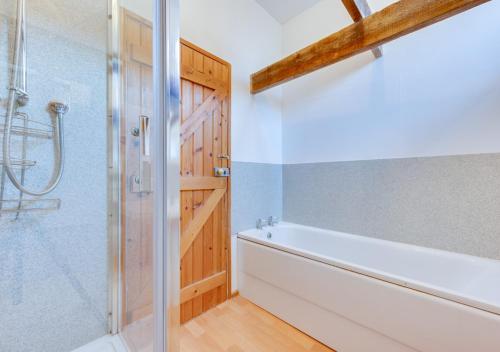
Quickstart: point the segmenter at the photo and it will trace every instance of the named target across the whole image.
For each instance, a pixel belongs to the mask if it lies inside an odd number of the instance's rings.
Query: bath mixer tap
[[[267,221],[268,225],[273,227],[274,226],[278,224],[280,222],[280,218],[272,216],[270,216]]]
[[[258,230],[262,230],[263,229],[266,224],[267,226],[267,220],[260,218],[258,218],[256,223],[256,227]]]

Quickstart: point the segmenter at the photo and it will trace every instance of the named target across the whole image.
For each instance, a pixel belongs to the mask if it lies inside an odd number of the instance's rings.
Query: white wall
[[[282,26],[253,0],[181,0],[181,36],[208,51],[231,63],[232,68],[232,161],[275,163],[282,163],[281,132],[281,88],[274,89],[264,94],[252,96],[249,91],[249,78],[252,73],[282,57]]]
[[[500,20],[500,2],[494,1],[386,45],[383,59],[375,61],[369,52],[283,85],[283,158],[285,163],[322,162],[335,161],[500,152]],[[284,54],[288,54],[340,29],[352,22],[339,0],[323,0],[311,9],[286,23],[283,30]],[[371,0],[372,8],[376,10],[388,5],[391,1]]]
[[[154,0],[120,0],[120,6],[124,7],[142,17],[148,19],[152,21],[153,20],[154,6]]]

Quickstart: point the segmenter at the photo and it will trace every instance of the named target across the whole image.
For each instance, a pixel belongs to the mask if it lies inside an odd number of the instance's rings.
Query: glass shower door
[[[156,51],[166,49],[168,44],[177,52],[178,40],[175,34],[173,40],[155,33],[171,33],[167,25],[172,25],[172,21],[160,20],[161,16],[155,16],[155,9],[164,13],[172,13],[169,1],[139,0],[119,0],[118,4],[120,43],[120,72],[121,90],[120,94],[121,200],[121,311],[119,324],[122,337],[131,351],[153,351],[154,344],[157,352],[163,336],[163,343],[170,346],[169,351],[176,350],[175,334],[178,312],[167,300],[167,295],[174,303],[179,290],[175,273],[173,277],[158,269],[178,269],[178,247],[176,241],[178,237],[178,205],[170,208],[167,204],[178,204],[178,152],[178,130],[177,123],[178,100],[175,64],[172,72],[165,71],[163,67],[157,67],[162,60]],[[168,90],[162,93],[166,82],[172,82]],[[166,153],[172,146],[174,153]],[[172,61],[176,63],[178,59],[174,56]],[[169,75],[162,78],[162,73]]]
[[[120,7],[121,76],[122,88],[121,120],[122,176],[122,250],[122,314],[121,321],[123,336],[133,351],[151,350],[150,346],[153,341],[153,266],[153,222],[154,198],[153,185],[154,165],[153,161],[156,156],[151,146],[151,138],[152,128],[157,128],[152,119],[154,110],[153,99],[153,34],[152,11],[153,1],[124,1]]]
[[[178,261],[178,179],[175,147],[178,143],[176,77],[175,64],[171,67],[165,54],[175,48],[175,21],[167,22],[167,14],[172,14],[169,0],[1,0],[0,8],[0,352],[89,352],[109,349],[146,352],[175,351],[176,306]]]

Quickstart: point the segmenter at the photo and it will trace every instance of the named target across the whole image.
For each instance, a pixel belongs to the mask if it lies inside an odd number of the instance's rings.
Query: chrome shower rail
[[[37,197],[43,196],[53,191],[59,184],[63,173],[64,159],[64,141],[63,118],[68,111],[68,106],[62,103],[56,102],[49,103],[48,110],[55,119],[54,124],[45,124],[31,119],[27,113],[20,112],[19,108],[25,106],[29,103],[29,96],[27,86],[27,54],[26,21],[26,0],[18,0],[17,15],[9,91],[7,103],[7,111],[4,124],[0,126],[0,130],[3,134],[3,159],[0,163],[2,170],[0,178],[0,213],[6,212],[4,204],[13,200],[4,200],[6,175],[19,193],[17,212],[25,210],[24,204],[30,204],[36,201],[22,199],[25,194]],[[54,139],[54,168],[51,178],[46,186],[41,190],[33,190],[25,187],[26,168],[36,165],[35,161],[26,160],[28,137]],[[18,160],[11,157],[12,135],[22,136],[22,156]],[[20,173],[14,170],[20,168]]]

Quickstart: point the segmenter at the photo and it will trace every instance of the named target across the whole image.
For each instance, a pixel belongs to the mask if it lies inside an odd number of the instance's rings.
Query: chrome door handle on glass
[[[151,118],[145,115],[139,115],[139,127],[135,127],[131,129],[131,135],[140,138],[139,171],[131,176],[130,187],[132,193],[152,193],[152,167],[150,158],[151,154]]]
[[[143,150],[143,154],[146,156],[150,156],[150,146],[151,136],[150,119],[148,116],[142,115],[140,117],[140,127],[142,136]]]

